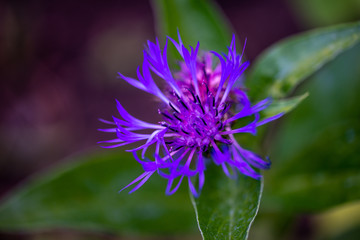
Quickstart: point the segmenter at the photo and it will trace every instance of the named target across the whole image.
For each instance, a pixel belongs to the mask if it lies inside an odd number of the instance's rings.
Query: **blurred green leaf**
[[[360,201],[359,200],[341,205],[333,208],[320,214],[314,215],[314,222],[318,228],[316,231],[319,239],[358,239],[360,231]],[[355,231],[353,231],[357,229],[357,233],[353,235]]]
[[[200,230],[204,239],[247,239],[248,233],[251,225],[257,213],[259,207],[263,185],[262,181],[257,180],[241,175],[237,176],[237,179],[231,179],[222,172],[221,167],[211,164],[206,171],[206,183],[199,197],[197,198],[192,197],[192,201],[195,209]]]
[[[359,106],[360,98],[360,70],[357,63],[360,62],[360,44],[338,58],[311,78],[309,82],[300,88],[298,92],[309,91],[308,100],[302,103],[297,110],[291,113],[270,143],[271,157],[275,160],[271,171],[266,172],[265,178],[268,182],[268,187],[264,192],[264,206],[267,211],[280,211],[294,214],[304,212],[318,212],[343,203],[360,199],[360,177],[359,173],[360,167],[360,110]]]
[[[354,200],[360,199],[360,177],[359,173],[360,165],[359,158],[360,160],[360,130],[357,119],[352,122],[346,121],[339,125],[332,125],[318,136],[312,136],[311,145],[296,154],[291,160],[283,162],[281,168],[276,169],[277,178],[273,178],[269,180],[269,185],[271,186],[270,193],[274,197],[273,201],[283,209],[290,209],[296,212],[310,211],[314,212],[324,210],[335,205]]]
[[[169,36],[177,40],[177,29],[179,29],[182,38],[184,42],[193,46],[195,46],[199,40],[200,42],[202,50],[207,50],[226,51],[226,47],[230,44],[232,30],[227,20],[213,0],[200,0],[196,1],[190,0],[174,0],[170,1],[164,0],[154,0],[152,1],[155,14],[156,24],[159,35],[165,40],[165,36]]]
[[[314,27],[341,23],[355,20],[360,18],[360,0],[340,0],[342,1],[334,0],[290,0],[289,3],[293,10],[300,20],[302,20],[306,25]]]
[[[298,96],[286,99],[284,99],[274,100],[269,107],[262,111],[263,118],[265,118],[273,116],[277,114],[283,113],[287,113],[289,112],[298,106],[304,99],[308,97],[308,95],[310,94],[306,93],[305,94]]]
[[[193,211],[190,204],[186,187],[182,186],[174,196],[165,196],[165,180],[154,174],[141,189],[129,195],[125,192],[119,193],[117,192],[143,172],[142,168],[132,157],[132,155],[107,150],[106,154],[89,155],[75,158],[76,162],[60,168],[55,168],[44,176],[37,177],[10,194],[0,206],[0,229],[8,231],[29,230],[38,230],[58,228],[65,228],[126,234],[134,233],[141,234],[166,234],[183,234],[190,231],[195,231],[196,225]]]
[[[253,99],[258,100],[264,97],[271,96],[275,98],[280,98],[287,95],[302,81],[315,72],[326,63],[333,59],[340,54],[360,41],[360,22],[355,22],[322,29],[318,29],[286,39],[278,43],[273,46],[260,56],[258,60],[255,64],[249,77],[247,86],[250,88],[249,94]]]

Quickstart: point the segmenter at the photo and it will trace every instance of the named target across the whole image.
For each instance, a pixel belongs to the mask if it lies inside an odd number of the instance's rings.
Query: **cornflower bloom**
[[[145,172],[120,191],[132,185],[137,184],[129,193],[136,191],[156,172],[167,180],[166,194],[170,195],[176,192],[184,178],[187,178],[190,190],[194,196],[198,196],[204,184],[205,176],[206,160],[212,159],[214,163],[222,167],[224,173],[230,177],[234,177],[237,171],[252,178],[258,179],[262,176],[252,168],[265,169],[270,168],[270,162],[264,160],[256,154],[241,147],[233,135],[239,133],[247,133],[256,134],[256,128],[280,117],[282,113],[260,121],[259,112],[267,107],[272,101],[268,98],[252,105],[243,87],[241,76],[244,71],[249,65],[248,61],[242,62],[242,55],[236,54],[235,35],[233,37],[227,54],[220,54],[213,51],[199,54],[199,41],[195,48],[186,49],[178,33],[178,42],[168,36],[163,51],[157,39],[155,43],[148,41],[146,50],[145,48],[142,69],[138,66],[137,73],[138,80],[119,74],[121,78],[133,86],[144,91],[152,94],[162,101],[158,112],[164,120],[158,123],[149,123],[138,119],[128,113],[117,100],[117,107],[122,119],[113,117],[113,121],[100,120],[115,127],[107,129],[100,129],[101,131],[117,133],[115,139],[103,142],[111,144],[108,148],[118,147],[133,143],[142,141],[143,145],[127,151],[132,152],[136,160],[142,165]],[[172,74],[167,59],[167,47],[170,40],[184,60],[180,64],[180,70]],[[233,129],[234,123],[238,120],[247,117],[255,118],[243,127]],[[166,84],[163,91],[155,84],[151,72],[164,80]],[[147,153],[149,146],[154,146],[155,150],[150,159]],[[194,177],[198,177],[198,185],[193,183]],[[214,57],[218,63],[213,67]],[[151,133],[143,133],[145,129]],[[239,87],[235,87],[237,81]],[[237,108],[238,112],[234,112]]]

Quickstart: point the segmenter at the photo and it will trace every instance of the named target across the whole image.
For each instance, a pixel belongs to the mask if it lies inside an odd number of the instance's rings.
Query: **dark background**
[[[51,165],[76,152],[95,147],[97,141],[108,139],[109,135],[98,132],[97,128],[104,127],[97,118],[110,119],[116,112],[114,98],[118,99],[129,109],[135,106],[139,109],[137,114],[139,118],[151,119],[155,109],[151,101],[146,100],[148,96],[115,77],[118,71],[135,77],[137,65],[141,64],[143,47],[146,40],[155,38],[154,21],[149,1],[6,1],[0,3],[0,116],[0,196],[29,175]],[[294,18],[286,1],[263,1],[218,1],[241,39],[247,37],[248,41],[246,53],[251,61],[264,49],[280,39],[303,30]]]

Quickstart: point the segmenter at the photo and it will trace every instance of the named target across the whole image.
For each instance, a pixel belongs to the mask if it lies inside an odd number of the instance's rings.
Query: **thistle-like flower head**
[[[149,123],[138,119],[129,114],[117,100],[117,107],[122,119],[113,117],[113,121],[102,121],[115,126],[109,129],[100,129],[103,131],[116,133],[116,139],[102,142],[112,144],[106,147],[117,147],[136,142],[142,142],[139,147],[127,151],[133,152],[134,157],[142,166],[145,172],[123,189],[137,183],[130,193],[141,187],[150,177],[155,172],[168,180],[166,193],[171,194],[177,191],[183,179],[187,178],[190,190],[196,196],[198,196],[205,182],[205,160],[212,159],[214,163],[222,167],[225,174],[232,178],[238,172],[257,179],[262,176],[252,168],[265,169],[270,167],[270,162],[264,160],[254,153],[241,147],[235,138],[233,134],[244,133],[256,134],[257,127],[280,117],[282,113],[260,121],[259,112],[267,107],[271,103],[270,99],[265,99],[252,106],[243,86],[242,74],[249,65],[248,61],[242,62],[242,55],[236,53],[235,39],[234,35],[227,54],[220,54],[216,52],[209,52],[199,53],[199,43],[194,47],[185,48],[179,33],[178,42],[168,37],[163,50],[161,50],[159,42],[153,43],[148,40],[141,71],[137,69],[137,79],[127,77],[119,73],[120,77],[133,86],[154,95],[162,101],[158,112],[164,120],[158,123]],[[167,59],[167,51],[168,39],[172,42],[183,59],[179,71],[171,71]],[[251,121],[242,127],[233,129],[234,123],[238,120],[247,117],[254,117]],[[155,84],[152,73],[164,80],[166,84],[162,87],[163,91]],[[198,176],[198,186],[194,185],[192,180]],[[152,154],[148,154],[150,147],[155,149]],[[146,130],[151,132],[144,134]]]

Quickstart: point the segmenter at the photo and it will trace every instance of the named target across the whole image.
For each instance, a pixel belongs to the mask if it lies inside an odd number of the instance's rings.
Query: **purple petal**
[[[135,79],[128,77],[125,76],[119,72],[118,73],[120,77],[121,78],[126,81],[133,86],[144,91],[147,91],[145,87],[142,83]]]
[[[175,188],[171,190],[171,189],[174,179],[170,179],[168,182],[166,190],[166,194],[169,195],[171,195],[177,191],[180,186],[184,176],[181,176],[179,181]]]
[[[198,197],[199,196],[197,191],[196,190],[191,180],[191,177],[188,177],[188,182],[190,190],[194,197]]]
[[[150,176],[154,173],[152,172],[145,172],[142,174],[134,180],[129,184],[120,190],[119,193],[125,189],[139,181],[144,178],[146,178],[146,181],[149,177],[147,176],[151,175]],[[140,184],[142,185],[145,183]]]
[[[265,119],[261,121],[256,124],[257,127],[263,125],[267,123],[275,120],[283,116],[285,114],[284,112],[279,114],[278,114],[271,117]]]
[[[130,194],[139,189],[151,176],[155,171],[152,172],[146,176],[144,178],[136,187],[132,189],[129,193]]]

